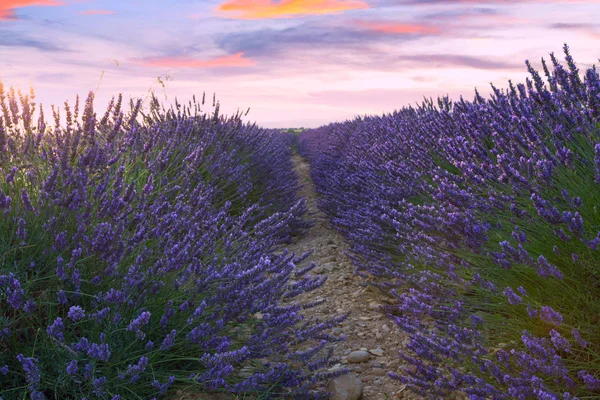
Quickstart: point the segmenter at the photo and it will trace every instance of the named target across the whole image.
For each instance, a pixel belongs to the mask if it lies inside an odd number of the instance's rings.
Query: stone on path
[[[329,381],[326,387],[327,391],[331,392],[330,400],[358,400],[362,396],[363,388],[363,384],[358,377],[352,373],[348,373],[337,377]]]
[[[336,264],[333,262],[329,262],[323,265],[323,267],[329,272],[331,272],[335,270],[336,268]]]
[[[369,352],[361,350],[359,351],[354,351],[349,354],[348,359],[347,359],[349,363],[360,363],[368,361],[370,358]]]
[[[323,274],[325,272],[325,268],[322,266],[318,266],[314,268],[313,268],[312,272],[315,274]]]
[[[383,356],[384,352],[382,349],[378,348],[374,349],[369,350],[369,353],[380,357]]]

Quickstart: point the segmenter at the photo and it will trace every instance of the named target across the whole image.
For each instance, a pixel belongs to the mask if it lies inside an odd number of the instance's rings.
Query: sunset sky
[[[102,0],[0,0],[0,79],[6,87],[13,86],[27,93],[31,84],[36,92],[36,100],[50,116],[50,104],[62,105],[66,99],[73,105],[76,93],[84,100],[90,90],[98,88],[95,103],[97,112],[103,112],[112,96],[122,92],[126,98],[145,96],[151,86],[166,105],[175,99],[186,104],[194,93],[198,99],[205,90],[210,97],[215,93],[224,114],[251,108],[246,119],[266,127],[312,127],[365,114],[381,114],[443,93],[472,100],[475,86],[483,96],[490,93],[490,82],[501,88],[507,87],[509,79],[521,83],[528,76],[524,62],[528,58],[537,69],[541,67],[540,59],[553,52],[562,60],[562,45],[567,42],[581,70],[600,62],[600,0],[506,0],[486,1],[464,0],[170,0],[119,1]],[[166,91],[155,81],[159,75],[165,80]]]

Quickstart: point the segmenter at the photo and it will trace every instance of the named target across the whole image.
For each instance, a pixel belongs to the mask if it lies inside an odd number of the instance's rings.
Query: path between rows
[[[316,262],[318,266],[311,272],[325,274],[328,278],[323,286],[298,298],[301,300],[315,300],[319,298],[328,299],[323,304],[309,311],[311,316],[322,320],[334,317],[349,311],[351,315],[335,329],[333,333],[346,335],[346,341],[334,343],[334,355],[342,358],[340,366],[349,368],[364,386],[362,399],[369,400],[400,399],[421,399],[410,391],[400,382],[395,381],[387,376],[387,371],[399,372],[402,361],[398,356],[398,352],[407,342],[407,336],[398,330],[391,320],[377,309],[386,301],[383,296],[360,285],[365,279],[355,275],[352,261],[344,254],[348,247],[339,233],[330,226],[325,214],[318,209],[316,192],[310,176],[310,168],[308,162],[297,154],[293,154],[293,161],[295,169],[303,186],[298,196],[307,198],[309,218],[316,220],[314,225],[304,234],[296,238],[288,248],[299,255],[306,251],[314,250],[305,263]],[[363,350],[369,352],[369,359],[364,362],[355,363],[348,359],[351,352]]]
[[[360,285],[366,281],[354,274],[354,266],[345,253],[348,247],[339,233],[331,227],[324,213],[318,209],[316,192],[310,176],[310,168],[308,162],[297,154],[293,154],[294,167],[302,185],[299,196],[307,198],[308,218],[315,221],[314,225],[305,233],[295,238],[287,248],[298,255],[308,251],[314,251],[307,259],[298,265],[299,269],[314,261],[318,266],[310,272],[314,274],[325,274],[327,279],[322,287],[299,296],[294,300],[306,303],[325,298],[326,302],[305,312],[311,317],[316,317],[323,321],[350,312],[350,316],[332,331],[337,335],[344,334],[347,340],[330,344],[334,349],[334,356],[341,358],[341,362],[333,368],[346,367],[361,383],[363,400],[418,400],[423,398],[409,391],[403,384],[388,377],[387,371],[400,372],[402,361],[398,356],[398,352],[408,341],[407,336],[398,330],[391,320],[377,309],[386,301],[383,295]],[[233,397],[223,394],[200,394],[178,389],[172,400],[228,400]],[[368,360],[361,362],[350,362],[348,355],[356,351],[368,352]],[[334,396],[334,400],[348,400],[353,398]]]

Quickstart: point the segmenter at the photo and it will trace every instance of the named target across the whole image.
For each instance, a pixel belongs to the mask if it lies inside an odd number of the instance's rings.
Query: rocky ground
[[[289,249],[299,254],[311,250],[315,251],[306,262],[316,262],[318,266],[312,272],[327,275],[327,280],[322,287],[305,295],[313,301],[320,297],[328,299],[325,303],[311,310],[311,316],[318,316],[321,320],[330,318],[350,311],[350,316],[333,331],[346,335],[346,340],[335,344],[334,354],[341,357],[341,366],[349,368],[354,376],[340,377],[337,382],[330,382],[328,388],[333,391],[335,400],[352,399],[351,392],[343,397],[344,388],[362,388],[362,399],[368,400],[401,399],[421,399],[407,390],[404,385],[387,377],[387,371],[399,371],[399,367],[402,363],[398,356],[398,352],[407,341],[407,337],[395,327],[396,326],[377,309],[388,299],[380,293],[360,285],[366,281],[356,275],[351,261],[345,254],[347,247],[342,238],[329,224],[327,218],[317,207],[317,196],[311,180],[309,166],[305,159],[296,154],[293,158],[295,168],[303,186],[299,196],[307,198],[310,217],[315,219],[315,223],[307,233],[296,239]],[[336,391],[341,394],[336,398]]]

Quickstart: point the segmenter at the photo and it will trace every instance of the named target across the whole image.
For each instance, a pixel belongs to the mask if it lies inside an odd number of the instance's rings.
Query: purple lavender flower
[[[597,378],[590,374],[586,371],[581,369],[578,373],[578,377],[583,380],[585,384],[587,389],[592,390],[599,390],[600,388],[600,379]]]
[[[174,346],[175,342],[175,337],[177,332],[176,330],[172,330],[165,338],[162,343],[160,347],[160,350],[166,351],[167,350]]]
[[[560,335],[560,333],[553,329],[550,332],[551,339],[556,349],[561,350],[568,352],[570,351],[570,342]]]
[[[35,300],[31,299],[28,299],[25,303],[23,307],[23,309],[26,313],[30,314],[35,311],[36,307],[36,303]]]
[[[54,244],[54,248],[59,251],[63,249],[67,246],[67,233],[66,231],[62,231],[56,235]]]
[[[65,271],[63,258],[60,256],[58,256],[57,259],[56,276],[61,280],[66,280],[69,278],[68,277]]]
[[[130,376],[130,382],[137,382],[140,378],[140,374],[145,371],[149,360],[147,356],[143,356],[139,359],[137,364],[129,364],[125,373],[125,376]]]
[[[73,321],[75,322],[79,321],[85,317],[85,311],[79,306],[71,306],[68,313],[68,317]]]
[[[522,302],[522,298],[515,293],[510,287],[506,287],[503,293],[506,297],[507,295],[508,300],[511,305],[517,305],[521,303]]]
[[[0,195],[0,209],[4,209],[4,214],[7,215],[10,211],[11,210],[12,198],[9,196],[4,196],[1,192]]]
[[[20,309],[22,302],[23,297],[25,292],[21,287],[20,281],[16,279],[12,273],[5,277],[8,283],[6,290],[6,299],[13,309]]]
[[[599,231],[597,237],[587,243],[587,244],[592,250],[596,250],[598,246],[600,243],[600,233]]]
[[[77,373],[78,369],[77,360],[73,360],[67,365],[66,370],[69,375],[73,375]]]
[[[582,237],[584,233],[584,222],[582,217],[579,212],[576,212],[570,220],[566,221],[571,232],[575,234],[578,237]]]
[[[135,331],[137,339],[144,340],[145,334],[140,329],[148,323],[151,315],[150,312],[145,311],[140,314],[137,318],[131,321],[127,328],[128,331]]]
[[[539,275],[545,278],[550,276],[554,276],[558,278],[558,279],[562,279],[563,275],[557,267],[549,263],[543,255],[539,255],[537,262],[537,271]]]
[[[174,383],[175,379],[175,376],[170,376],[166,383],[161,384],[158,380],[154,380],[152,384],[152,387],[159,390],[159,395],[162,395],[166,393],[170,386]]]
[[[581,336],[578,330],[574,328],[572,330],[572,334],[573,336],[579,344],[581,346],[585,348],[586,348],[588,344]]]
[[[86,363],[84,367],[84,378],[89,381],[91,381],[93,378],[93,373],[91,365],[88,363]]]
[[[37,359],[30,357],[26,357],[22,354],[17,355],[17,359],[21,364],[24,371],[26,375],[26,379],[28,384],[28,389],[31,391],[35,391],[40,383],[41,377],[40,372],[37,366]]]
[[[59,304],[63,305],[67,303],[67,297],[64,291],[63,290],[59,290],[57,293],[57,300]]]
[[[154,178],[152,174],[151,173],[148,177],[147,182],[144,186],[143,188],[143,192],[146,196],[147,195],[151,194],[154,189]]]
[[[206,303],[207,302],[203,301],[202,302],[195,310],[191,316],[187,319],[188,324],[193,324],[196,319],[200,318],[204,312],[204,311],[206,307]]]
[[[77,291],[79,291],[80,290],[81,282],[79,271],[77,268],[73,268],[72,276],[71,277],[71,281]]]
[[[59,317],[55,319],[51,325],[47,327],[47,333],[52,337],[60,341],[64,341],[64,337],[63,333],[64,329],[64,325],[63,321],[61,317]]]
[[[103,332],[100,335],[100,343],[92,343],[87,351],[88,356],[107,362],[109,361],[111,354],[109,347],[109,345],[105,342],[106,336]]]
[[[21,245],[25,245],[25,240],[27,237],[26,221],[22,218],[19,218],[17,222],[17,229],[16,234],[19,239],[21,239]]]
[[[23,204],[24,208],[29,211],[33,211],[35,210],[31,202],[29,195],[24,188],[22,189],[21,190],[21,197]]]
[[[516,226],[514,231],[511,234],[512,237],[520,243],[526,243],[526,237],[525,233],[519,230],[518,226]]]
[[[18,169],[17,167],[13,167],[6,176],[5,179],[6,183],[10,184],[11,183],[15,180],[14,179],[16,173]]]
[[[30,395],[31,399],[32,400],[46,400],[46,397],[43,392],[41,392],[37,390],[32,390]]]
[[[81,352],[87,352],[89,349],[89,340],[85,337],[80,339],[78,343],[72,344],[71,347],[74,351]]]
[[[108,315],[111,310],[111,308],[110,307],[106,307],[102,309],[95,313],[91,314],[91,317],[95,319],[98,323],[99,322],[105,319]]]
[[[100,377],[93,380],[93,392],[97,397],[101,397],[106,394],[104,387],[108,379],[104,376]]]
[[[562,323],[563,317],[551,307],[549,306],[543,306],[541,309],[540,314],[539,314],[541,319],[554,325],[558,326]]]
[[[125,300],[125,293],[121,290],[120,290],[112,288],[104,295],[104,301],[111,303],[119,304],[124,302]]]

